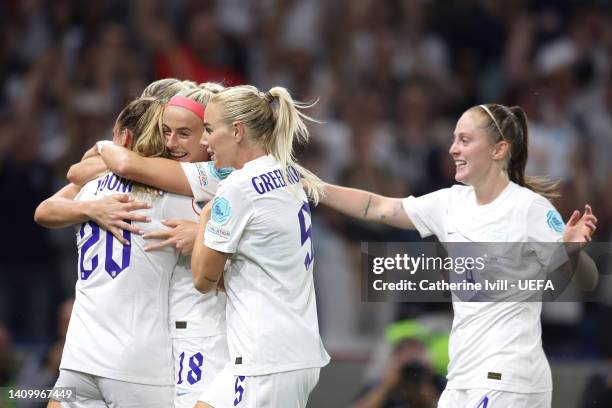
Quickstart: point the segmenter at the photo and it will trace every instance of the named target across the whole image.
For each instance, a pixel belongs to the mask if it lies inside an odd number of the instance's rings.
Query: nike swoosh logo
[[[177,396],[179,397],[185,395],[190,394],[190,392],[177,392],[176,395]]]

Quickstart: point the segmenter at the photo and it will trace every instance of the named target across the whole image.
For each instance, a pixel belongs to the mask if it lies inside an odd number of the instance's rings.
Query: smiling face
[[[473,186],[485,179],[493,172],[499,172],[503,165],[502,161],[495,153],[495,147],[483,126],[482,117],[471,111],[466,111],[458,121],[454,133],[453,142],[449,150],[449,152],[453,159],[456,167],[455,180],[464,184]]]
[[[202,120],[195,114],[189,110],[179,106],[167,106],[164,110],[162,122],[162,129],[166,142],[166,146],[170,154],[171,159],[182,162],[196,162],[209,160],[208,154],[205,149],[200,143],[200,139],[202,135],[204,128]]]
[[[208,153],[216,168],[231,167],[235,167],[234,159],[236,158],[239,146],[236,142],[233,136],[232,127],[227,125],[222,121],[221,116],[220,107],[215,103],[209,103],[205,111],[204,122],[204,135],[202,138],[202,143],[207,149]]]

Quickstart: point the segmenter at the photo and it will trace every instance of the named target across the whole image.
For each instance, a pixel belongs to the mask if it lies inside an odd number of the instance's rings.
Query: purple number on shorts
[[[178,380],[177,385],[182,384],[183,380],[182,379],[183,363],[185,355],[185,352],[184,352],[180,354],[179,371],[177,377],[178,375]]]
[[[84,264],[87,251],[100,240],[100,227],[92,220],[82,224],[78,234],[83,238],[85,234],[85,228],[88,224],[92,230],[91,235],[79,250],[79,276],[81,280],[87,280],[92,273],[98,268],[98,254],[94,255],[91,260],[91,269],[86,269]],[[108,230],[106,234],[105,255],[106,253],[105,269],[110,276],[114,279],[120,273],[128,267],[130,263],[131,246],[124,244],[121,252],[122,258],[121,267],[113,259],[113,250],[114,236]],[[124,230],[123,237],[129,241],[131,236],[130,232]],[[130,221],[125,222],[130,223]]]
[[[245,379],[245,376],[237,376],[235,382],[235,394],[238,394],[235,399],[234,402],[234,406],[236,406],[242,401],[243,397],[244,390],[243,383]]]
[[[308,202],[304,202],[298,213],[298,217],[300,226],[301,236],[301,245],[303,246],[307,240],[310,240],[310,252],[307,252],[305,259],[304,264],[307,270],[308,270],[312,263],[314,259],[314,247],[312,239],[312,227],[311,222],[307,227],[305,213],[311,214],[311,211]]]
[[[192,356],[189,361],[189,366],[191,369],[187,376],[188,383],[192,385],[200,381],[202,376],[202,372],[201,367],[203,363],[203,358],[202,354],[198,352]]]
[[[489,401],[488,396],[485,396],[483,399],[476,408],[486,408],[488,407],[488,403]]]
[[[191,356],[189,360],[189,367],[190,369],[187,373],[186,377],[189,384],[192,385],[200,381],[202,377],[203,355],[199,352]],[[183,366],[185,355],[185,351],[179,355],[180,360],[179,363],[179,368],[177,385],[183,383]]]

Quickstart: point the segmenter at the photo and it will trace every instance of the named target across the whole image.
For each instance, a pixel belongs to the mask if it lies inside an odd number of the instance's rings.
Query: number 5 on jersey
[[[298,213],[298,217],[300,226],[301,236],[301,246],[303,246],[307,240],[310,240],[310,252],[307,252],[305,259],[304,264],[307,270],[308,270],[312,263],[314,259],[314,247],[312,239],[311,211],[308,202],[304,202]],[[306,214],[308,215],[306,218]]]

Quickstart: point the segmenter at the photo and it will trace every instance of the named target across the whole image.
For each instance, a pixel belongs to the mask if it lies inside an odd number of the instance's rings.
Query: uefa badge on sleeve
[[[558,233],[560,233],[564,231],[565,225],[560,215],[557,211],[553,210],[549,210],[546,217],[547,217],[547,223],[550,228],[554,231]]]
[[[224,180],[230,173],[234,171],[234,168],[230,167],[217,168],[215,167],[213,162],[208,162],[208,165],[209,171],[212,175],[214,177],[220,180]]]
[[[214,222],[220,225],[224,225],[228,220],[231,214],[231,208],[230,204],[228,200],[222,197],[218,197],[214,199],[211,211],[211,217]]]

